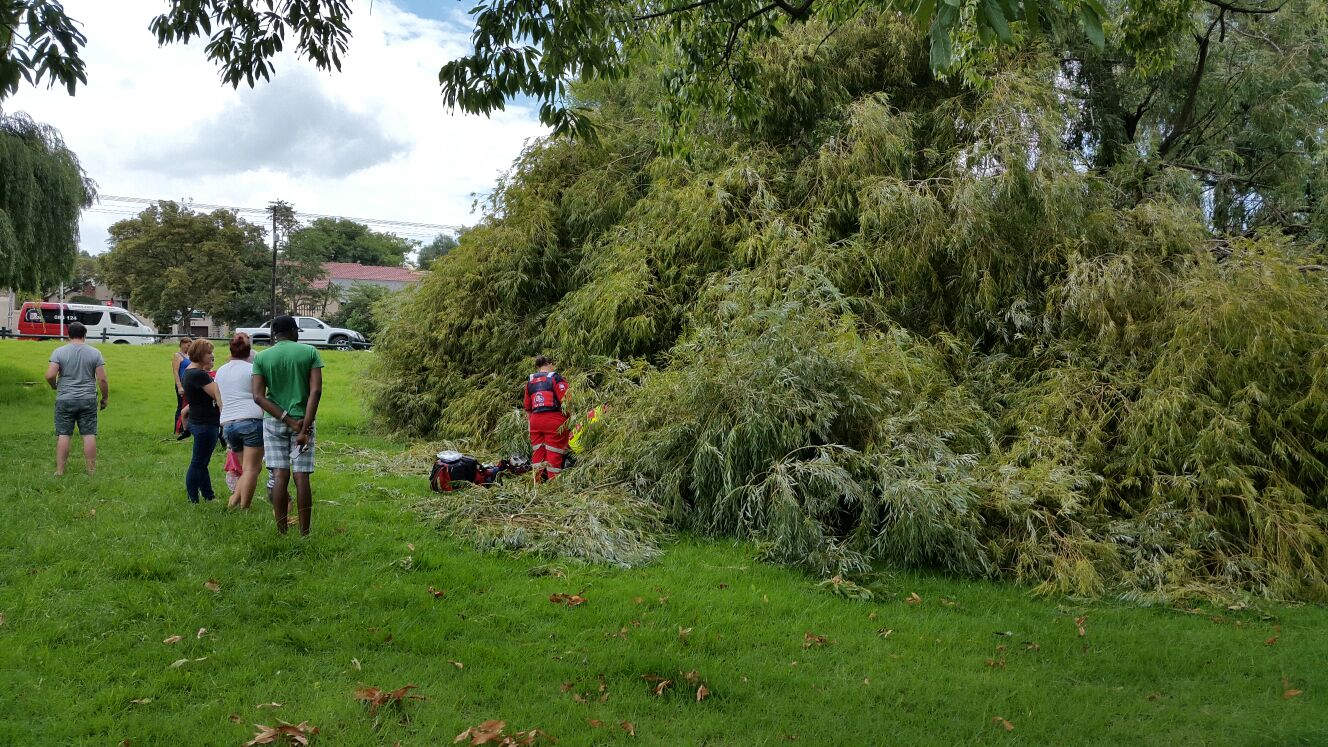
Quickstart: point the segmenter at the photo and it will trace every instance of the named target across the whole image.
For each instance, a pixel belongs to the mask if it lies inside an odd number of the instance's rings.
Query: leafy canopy
[[[288,240],[287,251],[290,256],[315,257],[324,262],[343,262],[382,266],[401,266],[405,261],[406,255],[414,246],[411,241],[391,234],[375,232],[364,225],[345,218],[317,218],[308,225],[292,231]]]
[[[0,286],[35,292],[67,279],[73,270],[77,251],[79,214],[95,199],[95,185],[85,174],[75,154],[66,147],[58,131],[51,127],[35,122],[22,113],[0,116]]]

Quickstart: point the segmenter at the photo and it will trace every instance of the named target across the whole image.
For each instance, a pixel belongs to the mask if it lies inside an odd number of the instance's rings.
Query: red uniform
[[[532,468],[536,473],[538,479],[553,479],[561,472],[568,449],[569,433],[565,427],[567,417],[562,410],[562,403],[568,387],[568,382],[555,372],[538,372],[530,376],[524,390],[523,407],[529,415],[529,428],[532,447]]]

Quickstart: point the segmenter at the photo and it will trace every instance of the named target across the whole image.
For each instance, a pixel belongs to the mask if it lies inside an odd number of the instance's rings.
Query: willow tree
[[[49,126],[35,122],[22,113],[0,116],[0,286],[33,292],[63,282],[72,271],[78,250],[78,220],[82,209],[90,205],[95,196],[95,186],[84,173],[75,154],[66,147],[58,131]]]
[[[829,574],[862,571],[884,561],[1018,580],[1049,590],[1162,599],[1247,593],[1311,599],[1328,596],[1328,381],[1328,288],[1322,262],[1321,135],[1326,129],[1325,18],[1315,2],[1290,2],[1275,14],[1243,13],[1195,2],[1161,28],[1111,27],[1100,51],[1081,29],[1029,34],[1015,23],[1008,48],[966,47],[963,71],[936,75],[930,33],[902,15],[867,10],[842,24],[811,19],[749,49],[745,95],[764,103],[740,117],[727,105],[700,109],[682,128],[673,113],[677,48],[656,49],[657,64],[620,80],[582,82],[570,103],[597,120],[598,142],[547,139],[528,148],[493,195],[485,218],[385,322],[372,383],[374,413],[387,427],[497,447],[520,441],[517,399],[530,354],[552,351],[574,382],[572,411],[607,402],[610,413],[589,427],[584,462],[537,496],[522,487],[444,514],[478,527],[490,542],[618,562],[652,556],[637,546],[661,517],[677,528],[762,542],[769,557]],[[531,505],[588,532],[583,543],[556,528],[505,518]],[[1148,32],[1169,58],[1125,55],[1123,34]],[[1264,70],[1280,51],[1280,75]]]

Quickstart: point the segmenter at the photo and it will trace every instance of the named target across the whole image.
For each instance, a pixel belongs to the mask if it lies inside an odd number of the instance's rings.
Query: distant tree
[[[75,294],[81,294],[87,285],[95,285],[99,280],[101,274],[98,258],[81,249],[76,256],[72,267],[69,273],[58,281],[45,287],[42,295],[48,297],[60,295],[62,291],[68,302],[82,302],[75,299]],[[82,299],[88,296],[77,296]],[[90,302],[96,302],[95,298]]]
[[[243,293],[266,256],[263,229],[221,209],[207,214],[196,213],[170,201],[163,201],[146,209],[136,217],[114,223],[109,230],[113,248],[101,258],[100,268],[112,289],[128,297],[134,306],[152,318],[160,326],[169,326],[187,318],[194,308],[229,317],[236,294]]]
[[[421,248],[418,255],[418,266],[422,269],[427,269],[437,259],[445,255],[458,246],[458,240],[454,236],[439,233],[432,241]]]
[[[0,116],[0,286],[35,292],[55,286],[68,279],[74,268],[78,242],[78,220],[82,209],[90,205],[95,197],[95,184],[87,178],[75,154],[66,147],[58,131],[49,126],[35,122],[24,113]]]
[[[348,328],[360,332],[371,342],[379,329],[375,310],[385,300],[395,293],[386,287],[365,283],[351,285],[338,311],[328,321],[335,326]]]
[[[400,266],[404,264],[406,255],[414,248],[414,243],[391,234],[374,232],[367,226],[348,219],[338,218],[318,218],[308,225],[295,231],[290,235],[288,253],[293,257],[306,257],[315,256],[324,262],[345,262],[381,266]]]

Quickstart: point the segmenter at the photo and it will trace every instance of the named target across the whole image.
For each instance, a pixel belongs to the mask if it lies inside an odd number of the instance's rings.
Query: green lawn
[[[565,744],[1158,744],[1328,744],[1328,609],[1316,606],[1186,611],[1030,597],[1025,589],[914,572],[888,573],[885,592],[872,602],[849,601],[818,590],[804,574],[755,562],[750,546],[683,538],[653,567],[626,571],[480,553],[419,523],[405,498],[426,492],[425,480],[372,472],[320,450],[312,538],[277,537],[261,496],[250,513],[225,513],[219,504],[188,505],[182,483],[190,446],[169,439],[171,346],[105,348],[113,402],[102,418],[98,475],[85,477],[77,447],[65,478],[53,478],[52,393],[41,379],[52,344],[0,340],[0,703],[0,744],[242,745],[263,724],[306,721],[322,729],[317,743],[339,745],[449,745],[456,734],[489,719],[504,719],[512,730],[541,729]],[[320,439],[375,449],[404,448],[365,432],[357,376],[370,354],[325,352],[327,390],[320,419]],[[426,698],[374,716],[352,696],[361,685],[393,689],[408,683]],[[580,592],[587,601],[574,608],[549,602],[550,594]],[[675,681],[657,697],[646,674]],[[217,457],[213,482],[225,489]]]

